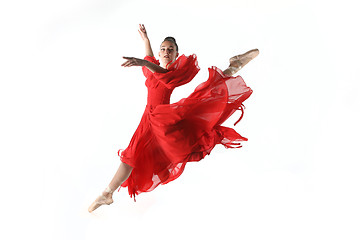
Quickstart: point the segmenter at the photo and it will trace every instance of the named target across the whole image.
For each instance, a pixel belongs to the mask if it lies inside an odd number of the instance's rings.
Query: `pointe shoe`
[[[259,50],[257,49],[253,49],[243,54],[238,55],[233,57],[229,59],[230,64],[228,68],[232,75],[234,74],[242,68],[248,63],[255,58],[259,54]]]
[[[113,191],[108,187],[107,187],[104,192],[109,193],[107,197],[103,195],[103,194],[96,198],[96,200],[92,203],[88,209],[88,210],[90,213],[92,212],[102,205],[107,204],[105,205],[109,205],[113,203],[112,195]]]

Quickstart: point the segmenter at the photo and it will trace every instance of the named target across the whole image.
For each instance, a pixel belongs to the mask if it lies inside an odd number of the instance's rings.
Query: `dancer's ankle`
[[[112,195],[114,191],[111,189],[110,189],[109,185],[103,192],[102,195],[106,197],[112,196]]]
[[[241,69],[240,68],[236,68],[236,67],[229,66],[228,68],[223,71],[224,74],[228,76],[232,76],[237,72]]]

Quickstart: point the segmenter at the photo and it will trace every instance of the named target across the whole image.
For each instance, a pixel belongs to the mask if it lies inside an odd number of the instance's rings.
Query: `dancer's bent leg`
[[[231,58],[229,59],[230,63],[229,67],[225,70],[223,72],[225,75],[230,76],[234,75],[237,72],[242,68],[249,62],[253,59],[259,54],[259,50],[258,49],[254,49],[242,54],[238,55]]]
[[[112,195],[114,191],[115,190],[124,182],[125,182],[130,175],[132,171],[133,168],[127,164],[123,163],[121,163],[117,171],[114,176],[109,185],[103,192],[90,206],[88,210],[90,212],[94,211],[96,209],[102,205],[106,204],[108,205],[112,203],[113,203]]]

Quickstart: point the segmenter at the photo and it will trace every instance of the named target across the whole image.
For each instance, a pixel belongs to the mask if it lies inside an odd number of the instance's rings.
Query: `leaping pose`
[[[91,205],[87,211],[92,212],[100,206],[113,203],[112,195],[114,190],[120,187],[128,187],[129,195],[134,197],[140,193],[151,191],[160,184],[165,184],[178,178],[182,173],[188,162],[199,161],[209,154],[217,144],[221,144],[228,148],[236,148],[241,147],[240,141],[248,141],[233,129],[220,125],[237,110],[242,111],[241,120],[243,113],[243,102],[251,95],[252,91],[245,83],[240,76],[231,77],[259,54],[258,48],[251,50],[243,54],[232,57],[228,68],[222,71],[216,67],[209,68],[209,79],[200,85],[188,97],[170,105],[170,97],[174,88],[190,82],[199,71],[196,55],[184,56],[179,56],[179,49],[175,39],[168,36],[161,44],[159,54],[159,61],[155,59],[146,30],[144,25],[139,25],[139,32],[144,42],[146,58],[142,59],[131,57],[123,57],[126,61],[121,65],[124,67],[141,66],[146,79],[145,84],[148,90],[147,104],[140,123],[133,136],[128,147],[123,151],[118,152],[121,162],[119,167],[110,183],[103,192]]]

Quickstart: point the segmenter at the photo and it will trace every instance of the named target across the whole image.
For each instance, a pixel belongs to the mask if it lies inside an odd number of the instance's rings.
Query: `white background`
[[[56,1],[3,1],[0,5],[0,84],[1,209],[1,239],[208,239],[348,239],[360,239],[359,145],[359,41],[356,1],[284,0],[161,1],[70,0]],[[144,57],[144,48],[137,29],[139,23],[145,23],[155,53],[164,37],[173,36],[178,40],[181,55],[197,54],[201,71],[191,83],[174,91],[172,102],[187,96],[198,84],[207,79],[207,68],[213,65],[225,69],[231,56],[259,47],[261,55],[239,72],[255,93],[245,102],[245,116],[235,129],[250,140],[240,149],[225,149],[220,145],[201,162],[188,164],[183,175],[178,179],[149,193],[139,194],[136,204],[129,197],[126,188],[114,194],[114,204],[100,208],[90,215],[87,211],[88,207],[107,185],[119,165],[117,149],[126,148],[139,121],[146,103],[146,89],[140,68],[121,68],[122,56]],[[238,116],[236,113],[225,125],[232,126]]]

